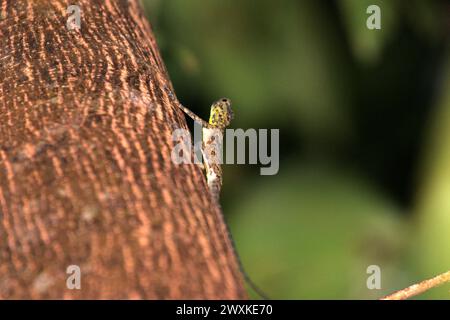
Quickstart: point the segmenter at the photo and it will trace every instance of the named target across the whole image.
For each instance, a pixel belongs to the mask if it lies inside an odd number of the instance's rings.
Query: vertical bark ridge
[[[172,130],[187,127],[184,118],[162,88],[171,85],[152,32],[137,1],[114,0],[80,0],[75,3],[81,7],[81,31],[66,29],[69,1],[19,0],[0,0],[1,17],[0,22],[0,298],[99,298],[128,299],[222,298],[229,299],[246,297],[241,275],[221,216],[220,208],[212,202],[201,170],[194,165],[176,165],[171,160]],[[82,290],[69,290],[66,286],[66,267],[77,264],[81,269]]]

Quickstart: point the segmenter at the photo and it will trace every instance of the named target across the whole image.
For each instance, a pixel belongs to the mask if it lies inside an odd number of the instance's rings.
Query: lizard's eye
[[[231,103],[230,99],[226,98],[222,98],[220,101],[224,104],[227,105],[231,105]]]

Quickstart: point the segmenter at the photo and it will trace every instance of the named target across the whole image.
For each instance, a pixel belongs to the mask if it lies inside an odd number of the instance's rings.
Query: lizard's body
[[[230,123],[233,118],[233,112],[231,108],[231,100],[224,98],[212,103],[209,122],[210,127],[203,128],[202,149],[205,169],[208,186],[212,195],[215,200],[219,200],[222,183],[222,169],[221,165],[222,161],[222,150],[224,130]]]
[[[203,163],[205,171],[208,186],[211,194],[214,199],[219,200],[220,195],[220,191],[222,184],[222,169],[220,161],[220,149],[222,145],[223,141],[223,130],[217,129],[203,128],[202,153],[203,153],[204,163]]]
[[[234,115],[231,106],[231,101],[225,97],[212,104],[210,114],[209,122],[205,121],[193,113],[192,111],[181,104],[175,99],[177,106],[181,109],[196,122],[201,124],[203,128],[202,133],[203,134],[202,141],[203,166],[205,170],[208,185],[212,197],[217,201],[219,200],[222,183],[222,169],[221,165],[222,161],[222,147],[224,130],[230,123]]]

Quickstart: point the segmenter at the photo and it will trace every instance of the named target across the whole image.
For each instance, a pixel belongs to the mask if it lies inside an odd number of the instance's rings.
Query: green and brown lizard
[[[209,123],[205,121],[175,99],[177,106],[196,122],[201,124],[203,128],[202,146],[203,164],[205,170],[207,182],[211,195],[216,201],[219,201],[223,175],[221,166],[222,160],[222,150],[224,130],[231,122],[234,116],[231,106],[231,99],[223,98],[211,104]]]
[[[234,117],[234,114],[231,107],[231,100],[227,98],[223,98],[215,102],[211,105],[209,122],[205,121],[179,102],[168,89],[169,95],[175,104],[192,119],[196,122],[201,124],[203,128],[202,148],[202,152],[204,160],[204,166],[206,174],[207,182],[212,197],[219,203],[222,182],[221,152],[225,128],[230,124]],[[225,219],[224,221],[227,231],[227,236],[231,243],[234,252],[236,256],[239,267],[248,285],[259,295],[264,299],[269,299],[265,293],[253,282],[246,272],[237,252],[235,243]]]

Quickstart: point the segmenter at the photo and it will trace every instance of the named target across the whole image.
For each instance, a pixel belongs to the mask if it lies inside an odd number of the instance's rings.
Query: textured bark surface
[[[184,116],[174,106],[162,88],[170,83],[149,25],[143,16],[137,0],[80,0],[74,1],[52,0],[0,0],[0,298],[165,298],[246,298],[241,275],[218,207],[210,199],[203,173],[194,165],[174,165],[170,156],[174,143],[171,136],[173,129],[186,126]],[[81,290],[69,290],[66,286],[66,267],[77,264],[82,269]],[[81,8],[81,31],[70,31],[65,27],[68,17],[67,6],[77,3]]]

